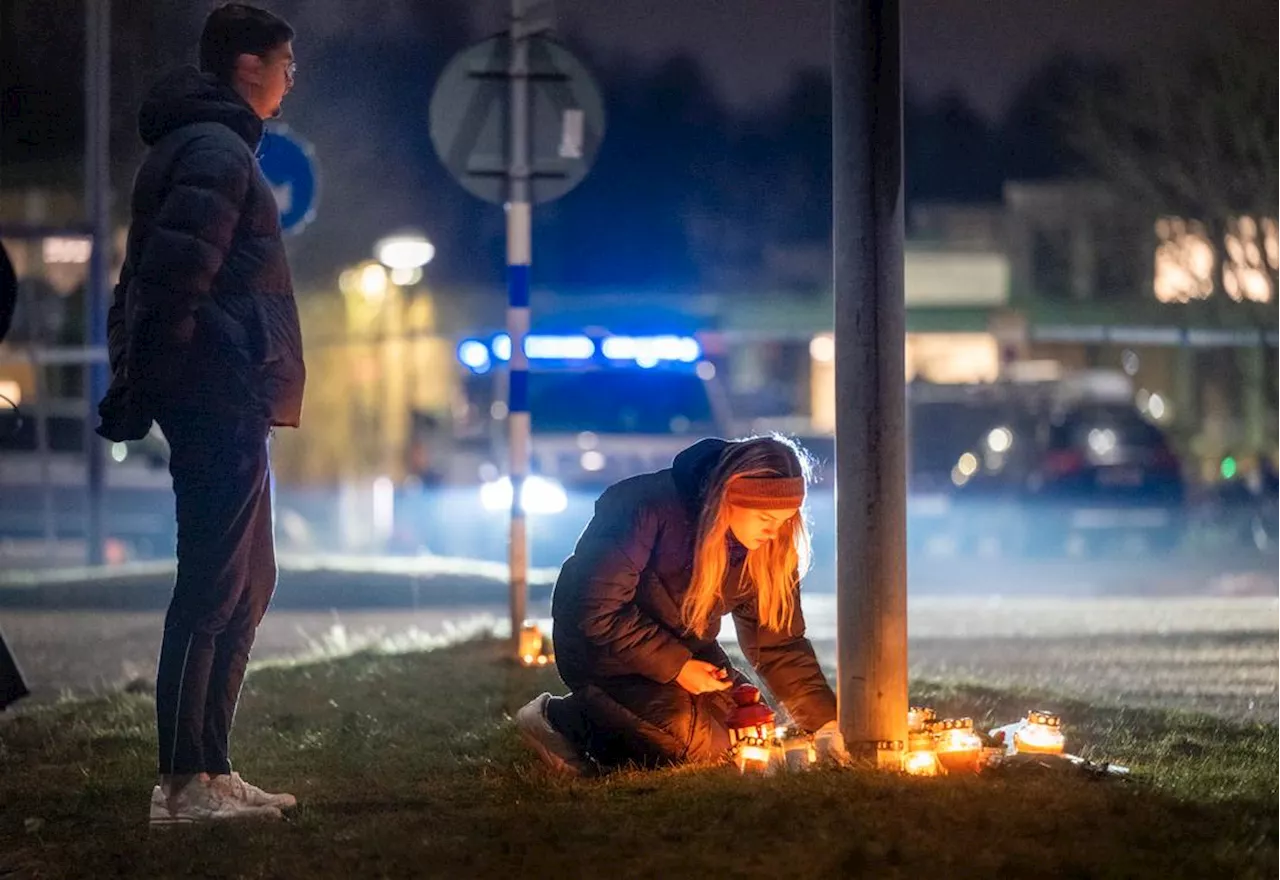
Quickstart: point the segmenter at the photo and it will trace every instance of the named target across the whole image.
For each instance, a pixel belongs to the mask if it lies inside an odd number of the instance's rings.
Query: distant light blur
[[[1094,428],[1089,431],[1088,438],[1089,447],[1099,456],[1106,456],[1116,448],[1117,440],[1115,432],[1109,428],[1102,429]]]
[[[1013,441],[1013,433],[1007,428],[1002,426],[994,429],[989,433],[987,440],[988,448],[995,453],[1003,453],[1007,451],[1011,448]]]
[[[17,380],[7,379],[0,379],[0,398],[6,398],[13,406],[19,406],[22,402],[22,389],[20,384]]]
[[[391,269],[419,269],[433,259],[436,251],[434,245],[424,237],[415,234],[394,235],[380,240],[375,246],[375,256],[381,264]]]
[[[1159,243],[1156,250],[1154,288],[1157,299],[1165,303],[1182,303],[1207,298],[1214,293],[1214,276],[1217,258],[1205,227],[1201,222],[1180,218],[1162,218],[1155,225]],[[1277,224],[1273,218],[1265,218],[1260,222],[1251,217],[1238,217],[1230,223],[1223,242],[1226,261],[1223,267],[1223,285],[1228,296],[1236,301],[1270,302],[1274,294],[1268,272],[1280,269],[1280,246],[1277,242]]]
[[[92,239],[85,237],[75,237],[53,236],[43,240],[42,251],[43,259],[46,263],[59,264],[80,264],[88,262],[92,251]]]
[[[358,291],[367,301],[378,301],[386,296],[389,280],[385,268],[377,264],[367,264],[360,272],[358,278]]]

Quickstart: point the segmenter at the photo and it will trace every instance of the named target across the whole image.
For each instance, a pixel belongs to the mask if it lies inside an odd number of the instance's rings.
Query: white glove
[[[832,762],[842,766],[850,765],[852,761],[846,747],[843,735],[836,720],[832,720],[819,728],[814,735],[814,741],[819,763]]]

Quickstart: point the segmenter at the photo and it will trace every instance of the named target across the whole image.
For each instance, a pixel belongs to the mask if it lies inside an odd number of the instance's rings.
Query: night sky
[[[1276,34],[1276,0],[937,0],[902,0],[906,79],[922,98],[957,89],[988,117],[998,115],[1024,80],[1058,50],[1097,52],[1116,58],[1135,51],[1156,51],[1211,28],[1224,16]],[[555,0],[557,27],[562,35],[653,61],[683,51],[698,59],[712,75],[725,99],[738,107],[779,95],[794,71],[806,65],[823,66],[830,64],[828,0]],[[476,2],[475,20],[482,29],[498,30],[508,2]]]

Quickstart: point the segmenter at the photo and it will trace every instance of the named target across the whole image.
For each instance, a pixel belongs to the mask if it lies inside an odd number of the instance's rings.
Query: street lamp
[[[423,277],[422,268],[435,257],[435,246],[418,230],[405,228],[377,240],[373,250],[377,269],[389,275],[386,301],[381,304],[381,349],[383,397],[384,410],[382,424],[385,461],[384,467],[393,474],[404,475],[407,459],[406,450],[413,441],[410,414],[415,407],[413,398],[420,381],[412,381],[409,373],[422,365],[427,344],[420,334],[428,328],[426,318],[430,308],[429,297],[416,296],[406,303],[403,288],[417,284]]]
[[[375,244],[374,253],[379,263],[391,270],[391,278],[394,283],[404,286],[413,284],[420,280],[422,275],[421,268],[432,260],[435,254],[435,247],[425,236],[415,231],[405,231],[382,238]]]

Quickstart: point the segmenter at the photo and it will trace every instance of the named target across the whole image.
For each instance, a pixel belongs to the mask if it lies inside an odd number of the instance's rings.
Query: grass
[[[843,769],[771,778],[741,777],[731,768],[620,773],[589,782],[552,778],[525,753],[506,718],[533,694],[559,686],[551,670],[528,670],[503,662],[499,642],[481,638],[434,651],[391,654],[367,652],[300,665],[257,668],[248,679],[237,724],[236,763],[254,782],[295,792],[301,804],[288,823],[148,830],[146,818],[154,745],[152,698],[140,692],[38,707],[0,724],[0,877],[589,877],[1056,877],[1276,877],[1278,731],[1274,724],[1237,725],[1204,716],[1110,708],[950,683],[915,682],[911,697],[948,713],[971,715],[982,724],[1010,721],[1035,704],[1061,711],[1072,750],[1133,767],[1132,781],[1098,782],[1082,776],[1026,773],[916,779]]]

